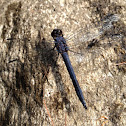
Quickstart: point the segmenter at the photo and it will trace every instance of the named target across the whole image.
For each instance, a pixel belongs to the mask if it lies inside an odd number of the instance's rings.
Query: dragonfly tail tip
[[[84,105],[84,108],[87,110],[88,109],[86,105]]]
[[[87,106],[85,106],[86,111],[87,110]]]

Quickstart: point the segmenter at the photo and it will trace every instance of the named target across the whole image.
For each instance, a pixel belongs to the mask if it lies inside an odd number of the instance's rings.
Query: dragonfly
[[[58,29],[54,29],[51,34],[51,35],[55,41],[55,46],[57,49],[58,53],[59,53],[61,54],[66,66],[70,76],[72,80],[73,84],[75,88],[75,90],[77,94],[77,95],[79,98],[85,109],[87,109],[86,103],[81,89],[78,82],[72,66],[67,52],[68,52],[69,49],[66,43],[66,41],[63,36],[62,31],[63,30]]]
[[[78,97],[85,109],[87,109],[87,107],[82,91],[80,87],[77,79],[73,68],[71,64],[71,62],[69,58],[68,51],[70,51],[74,53],[81,54],[82,56],[83,52],[76,52],[70,49],[72,48],[70,46],[69,48],[66,42],[68,41],[69,43],[69,40],[73,39],[75,44],[76,44],[76,48],[77,47],[84,43],[84,42],[91,41],[93,42],[89,44],[88,44],[87,48],[90,48],[96,44],[96,43],[95,39],[104,34],[105,32],[113,27],[113,22],[115,22],[119,20],[119,16],[115,14],[116,15],[111,15],[103,21],[103,25],[98,27],[96,31],[86,33],[83,29],[77,31],[76,34],[69,36],[66,40],[63,36],[62,30],[58,29],[54,29],[51,34],[52,38],[53,37],[55,45],[53,49],[56,48],[59,54],[61,54],[62,57],[64,61],[69,74],[74,86],[76,93]],[[77,38],[78,40],[75,39]]]

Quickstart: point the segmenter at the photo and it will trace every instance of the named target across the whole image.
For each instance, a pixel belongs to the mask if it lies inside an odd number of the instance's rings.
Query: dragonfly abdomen
[[[66,66],[69,73],[70,77],[72,80],[76,93],[84,107],[85,107],[86,110],[87,108],[86,103],[81,89],[78,82],[76,78],[76,75],[75,74],[72,66],[68,55],[65,51],[63,54],[62,52],[62,56]]]

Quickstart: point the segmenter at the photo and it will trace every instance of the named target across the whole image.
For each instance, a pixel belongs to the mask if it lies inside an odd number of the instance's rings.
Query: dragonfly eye
[[[51,35],[53,38],[61,36],[63,36],[62,31],[63,30],[58,29],[54,29],[51,34]]]

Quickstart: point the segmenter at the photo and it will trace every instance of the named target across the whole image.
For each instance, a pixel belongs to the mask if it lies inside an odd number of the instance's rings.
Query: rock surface
[[[1,0],[0,9],[0,63],[0,125],[3,126],[30,126],[47,126],[51,125],[58,126],[117,126],[126,126],[126,1],[120,0],[83,0],[85,1],[77,0],[47,0],[43,1],[39,0],[27,0],[23,1],[15,0]],[[69,56],[87,104],[88,110],[84,109],[75,92],[73,85],[61,56],[57,52],[56,50],[52,50],[54,45],[50,34],[54,28],[58,28],[62,29],[64,36],[68,40],[67,43],[73,52],[69,52]]]

